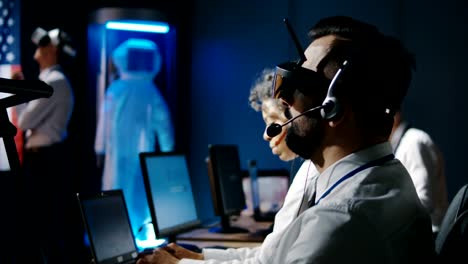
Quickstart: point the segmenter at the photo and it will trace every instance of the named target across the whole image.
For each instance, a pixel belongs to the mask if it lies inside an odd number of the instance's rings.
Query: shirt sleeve
[[[254,248],[230,248],[225,250],[219,249],[203,249],[203,253],[205,260],[182,259],[178,264],[198,264],[202,263],[207,264],[236,264],[241,263],[246,264],[261,263],[256,259],[256,254],[258,251],[258,247]]]
[[[29,129],[37,128],[41,124],[42,124],[45,118],[50,115],[57,106],[60,101],[68,101],[62,97],[69,96],[71,95],[65,93],[68,83],[64,80],[58,79],[47,82],[53,88],[54,92],[50,98],[42,98],[38,99],[28,102],[24,108],[20,113],[18,120],[18,125],[20,129],[25,131]]]
[[[229,248],[224,250],[222,249],[203,249],[203,254],[206,260],[207,259],[230,260],[234,259],[238,259],[240,260],[250,258],[255,256],[259,248],[255,247],[256,248]]]
[[[382,252],[378,250],[377,245],[381,245],[382,241],[371,241],[376,239],[374,237],[366,234],[372,233],[372,226],[362,218],[356,219],[356,216],[351,217],[346,211],[331,207],[321,208],[313,207],[301,214],[285,233],[275,254],[274,263],[283,264],[292,263],[296,264],[305,263],[348,263],[352,262],[367,263],[382,263],[379,256]]]
[[[38,125],[42,123],[46,116],[50,114],[50,113],[55,106],[49,98],[43,98],[37,99],[32,101],[27,104],[24,110],[23,110],[18,118],[18,125],[21,130],[25,130],[32,129],[36,128]]]
[[[408,171],[414,184],[415,188],[423,206],[431,213],[433,209],[434,200],[433,202],[432,184],[436,184],[431,181],[436,178],[435,174],[439,172],[437,157],[433,144],[429,137],[421,134],[409,134],[407,139],[405,136],[405,141],[401,143],[401,150],[399,147],[398,151],[401,151],[401,154],[397,156]]]

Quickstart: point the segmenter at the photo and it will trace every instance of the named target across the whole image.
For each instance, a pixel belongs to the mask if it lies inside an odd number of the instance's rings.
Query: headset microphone
[[[282,130],[282,127],[290,123],[296,119],[297,118],[310,113],[320,110],[325,107],[324,105],[320,105],[320,106],[315,107],[305,111],[298,115],[288,120],[284,123],[283,124],[273,123],[268,126],[266,130],[266,135],[267,133],[268,137],[272,138],[280,134]]]

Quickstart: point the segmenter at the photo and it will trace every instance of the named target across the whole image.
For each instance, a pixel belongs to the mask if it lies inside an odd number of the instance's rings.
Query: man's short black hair
[[[376,103],[381,103],[395,111],[399,109],[410,85],[415,64],[414,57],[403,46],[399,40],[391,36],[385,35],[378,31],[376,27],[367,23],[345,16],[336,16],[322,19],[309,31],[309,36],[315,39],[328,35],[334,35],[339,38],[333,43],[328,55],[320,63],[318,68],[325,71],[328,64],[340,65],[344,60],[348,60],[351,66],[348,74],[343,74],[343,85],[347,86],[343,92],[347,94],[361,95],[358,97],[370,101],[363,97],[372,96],[372,100]]]
[[[309,36],[314,40],[329,35],[338,37],[332,44],[329,52],[316,68],[330,79],[339,66],[346,60],[349,64],[341,76],[336,93],[337,98],[345,98],[352,106],[354,110],[362,113],[372,119],[379,118],[379,114],[388,109],[393,113],[399,110],[410,85],[415,64],[414,58],[404,47],[398,39],[381,33],[375,26],[346,16],[336,16],[325,18],[316,23],[314,27],[309,31]]]
[[[343,38],[352,39],[365,38],[374,35],[380,34],[379,30],[373,25],[345,16],[333,16],[331,17],[323,18],[315,24],[313,28],[311,28],[309,32],[309,36],[314,39],[322,37],[328,35],[335,35],[339,36]]]

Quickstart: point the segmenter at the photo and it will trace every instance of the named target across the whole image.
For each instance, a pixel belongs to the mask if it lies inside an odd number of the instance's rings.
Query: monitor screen
[[[140,153],[140,158],[149,207],[155,231],[158,238],[162,238],[169,237],[171,241],[173,236],[199,226],[201,222],[198,217],[185,155],[176,153],[159,153],[148,152],[144,153]]]

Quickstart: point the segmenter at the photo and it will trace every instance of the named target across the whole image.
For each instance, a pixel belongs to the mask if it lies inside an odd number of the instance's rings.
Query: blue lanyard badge
[[[385,156],[369,162],[353,170],[345,175],[323,193],[321,197],[319,198],[315,204],[317,204],[324,198],[328,195],[329,195],[331,191],[344,181],[350,178],[356,174],[368,168],[376,166],[379,166],[389,161],[394,159],[394,154],[389,154]],[[313,200],[309,201],[309,206],[313,206]]]

